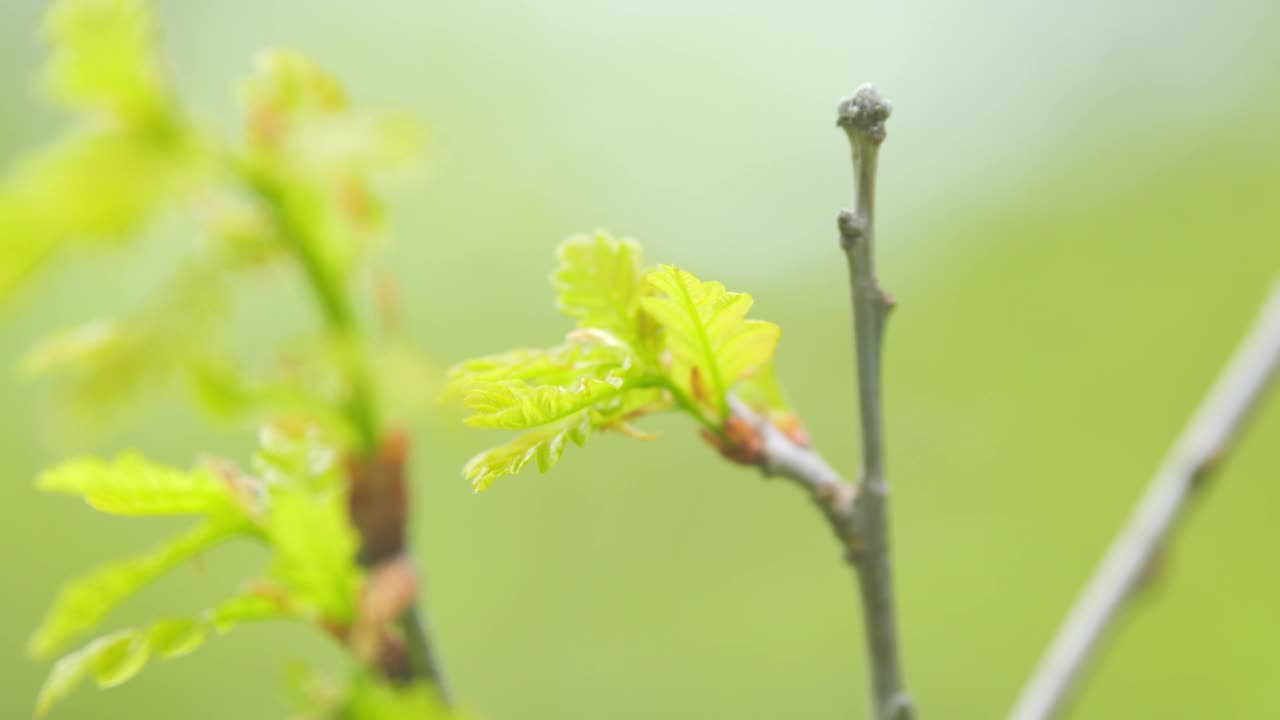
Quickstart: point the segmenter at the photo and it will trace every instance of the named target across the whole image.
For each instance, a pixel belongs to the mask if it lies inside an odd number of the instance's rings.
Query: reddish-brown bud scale
[[[717,435],[706,429],[701,430],[701,436],[725,458],[737,464],[759,466],[764,460],[764,440],[757,428],[750,423],[736,416],[731,416],[724,422],[723,435]]]

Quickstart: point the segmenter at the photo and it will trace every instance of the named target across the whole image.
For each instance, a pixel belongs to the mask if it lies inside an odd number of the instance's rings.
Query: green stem
[[[670,378],[666,376],[658,376],[653,381],[653,385],[667,390],[672,396],[678,407],[690,414],[705,428],[723,440],[725,434],[722,422],[716,422],[709,418],[689,395]]]
[[[348,379],[350,395],[347,401],[346,412],[358,436],[361,450],[366,453],[376,451],[381,435],[367,360],[360,346],[361,333],[358,320],[341,279],[336,277],[319,253],[305,226],[295,215],[278,186],[269,179],[254,173],[245,173],[245,179],[269,206],[285,243],[293,250],[339,350]]]
[[[370,457],[378,453],[382,436],[368,363],[361,344],[361,328],[341,278],[336,276],[319,252],[305,224],[296,217],[281,189],[271,178],[242,166],[240,172],[242,178],[269,206],[283,240],[295,254],[334,340],[338,343],[350,390],[346,412],[358,436],[360,456]],[[426,679],[434,685],[446,703],[450,702],[448,689],[427,633],[425,619],[420,615],[420,603],[415,603],[395,622],[405,637],[413,677]]]

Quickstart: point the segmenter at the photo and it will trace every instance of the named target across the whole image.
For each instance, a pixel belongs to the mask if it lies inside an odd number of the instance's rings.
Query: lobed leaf
[[[65,406],[75,420],[100,423],[116,419],[123,413],[135,410],[137,397],[158,391],[168,382],[205,364],[204,354],[214,344],[222,328],[230,298],[228,286],[220,268],[211,263],[198,262],[187,266],[167,281],[161,293],[147,305],[124,319],[113,321],[97,320],[47,338],[24,356],[21,368],[30,375],[58,374],[68,381],[61,389]]]
[[[585,376],[569,387],[550,385],[532,385],[520,380],[503,381],[490,384],[473,386],[466,399],[466,405],[475,412],[464,421],[470,426],[509,429],[527,429],[564,420],[620,395],[636,385],[621,374],[612,374],[602,380]]]
[[[278,120],[285,117],[313,113],[329,113],[342,111],[350,107],[345,92],[338,80],[300,52],[284,49],[273,49],[260,52],[255,58],[253,74],[241,82],[239,90],[240,102],[246,113],[253,115],[257,113],[270,114]],[[261,127],[256,129],[264,133],[272,132],[270,128]],[[261,139],[270,139],[269,135],[263,135]]]
[[[424,130],[416,120],[403,113],[369,111],[352,107],[337,79],[301,53],[284,48],[261,52],[256,59],[254,71],[240,86],[240,101],[249,123],[250,141],[256,149],[274,152],[283,160],[304,170],[305,174],[331,177],[392,167],[415,155],[422,144]]]
[[[594,428],[590,411],[582,411],[553,425],[528,432],[503,445],[488,450],[473,457],[464,467],[464,474],[470,481],[475,492],[484,490],[500,477],[517,474],[531,462],[536,462],[540,472],[545,472],[559,462],[569,442],[582,446]]]
[[[144,555],[106,565],[65,585],[28,643],[28,650],[35,657],[47,657],[58,651],[70,640],[98,626],[107,615],[148,584],[195,556],[231,536],[244,527],[220,521],[209,521]]]
[[[159,205],[173,197],[208,165],[203,141],[178,114],[157,49],[151,16],[142,0],[57,0],[47,15],[46,36],[53,52],[44,74],[50,94],[67,107],[92,111],[94,117],[59,142],[18,162],[0,184],[0,237],[6,238],[6,262],[0,266],[1,301],[58,249],[71,242],[115,240],[137,229]]]
[[[55,252],[71,242],[115,242],[138,229],[158,207],[188,187],[202,167],[199,145],[191,138],[181,134],[161,138],[128,127],[99,129],[72,134],[59,142],[17,162],[0,182],[0,236],[5,238],[5,263],[0,264],[0,301],[8,296]]]
[[[614,344],[593,344],[583,341],[544,350],[518,350],[465,362],[450,371],[450,390],[465,394],[465,404],[474,412],[465,422],[476,427],[532,430],[503,445],[473,457],[464,470],[476,491],[484,490],[498,477],[515,474],[534,461],[543,473],[559,461],[570,441],[581,446],[592,431],[614,429],[635,432],[625,423],[632,415],[665,407],[666,399],[654,388],[655,378],[631,368],[633,357],[627,348]]]
[[[239,169],[279,227],[279,241],[303,256],[334,282],[346,278],[380,226],[381,208],[368,183],[371,173],[392,169],[414,155],[424,133],[407,115],[352,109],[337,79],[298,52],[274,49],[259,55],[252,75],[242,83],[240,95],[248,130],[248,147]]]
[[[578,321],[579,327],[604,330],[625,341],[630,341],[636,335],[636,319],[642,288],[641,263],[642,251],[634,241],[615,239],[600,230],[595,235],[573,237],[561,244],[557,252],[559,266],[551,278],[558,293],[557,304],[562,313]]]
[[[123,452],[111,461],[95,458],[84,458],[67,461],[44,472],[37,480],[37,487],[42,491],[82,496],[92,508],[106,513],[131,516],[170,515],[207,515],[235,517],[242,514],[228,483],[207,467],[198,467],[188,471],[155,464],[136,452]]]
[[[635,415],[651,413],[665,408],[670,400],[657,388],[637,387],[577,412],[554,423],[531,430],[502,445],[485,451],[473,457],[464,467],[464,473],[477,493],[486,489],[498,478],[518,473],[531,463],[535,463],[543,474],[560,461],[570,442],[582,447],[592,432],[599,430],[630,430],[625,423]]]
[[[689,395],[710,405],[723,415],[728,413],[726,397],[732,386],[750,371],[766,363],[774,352],[781,331],[772,323],[745,319],[753,300],[748,294],[728,292],[719,282],[703,282],[690,273],[671,266],[663,266],[644,275],[646,283],[653,294],[642,299],[643,309],[663,328],[665,346],[671,355],[671,376]],[[708,388],[699,387],[699,382],[710,383]],[[703,397],[708,391],[712,397]]]
[[[60,659],[54,664],[48,677],[38,693],[36,705],[36,716],[44,716],[53,705],[71,694],[83,680],[92,675],[97,676],[100,667],[105,666],[109,672],[112,660],[119,657],[121,647],[131,647],[141,637],[137,630],[121,630],[93,641],[81,649]]]
[[[152,657],[167,659],[182,657],[198,649],[213,631],[226,632],[240,621],[282,617],[282,612],[232,615],[222,614],[222,622],[215,622],[220,608],[242,602],[253,596],[232,599],[194,619],[181,618],[158,620],[148,627],[122,629],[96,639],[79,649],[59,659],[53,666],[37,697],[36,714],[42,717],[58,702],[64,699],[86,680],[92,677],[101,689],[120,685],[135,677]]]
[[[465,394],[470,388],[506,381],[521,381],[535,385],[552,385],[567,386],[584,377],[604,379],[611,373],[624,367],[629,361],[627,350],[613,345],[572,342],[546,349],[523,348],[469,360],[449,369],[445,395]]]
[[[475,427],[530,430],[505,444],[476,455],[463,470],[477,492],[535,462],[543,472],[559,461],[570,442],[581,445],[594,430],[617,430],[637,438],[649,437],[629,424],[629,420],[679,403],[713,431],[717,422],[701,410],[710,406],[722,419],[728,416],[728,393],[736,387],[754,403],[767,404],[799,434],[804,430],[788,411],[769,364],[781,332],[776,325],[746,318],[753,301],[749,295],[729,292],[720,283],[704,283],[691,274],[668,265],[641,274],[639,247],[629,240],[619,241],[603,233],[572,238],[559,247],[559,266],[553,277],[561,311],[580,322],[567,344],[543,350],[520,349],[463,362],[450,370],[447,393],[461,395],[473,414],[464,421]]]
[[[119,117],[132,121],[152,121],[166,113],[170,104],[169,89],[163,64],[159,56],[152,18],[144,2],[140,0],[58,0],[48,14],[46,31],[53,53],[46,72],[50,91],[55,97],[69,106],[108,110]]]
[[[349,622],[354,618],[362,576],[356,561],[359,539],[349,520],[344,496],[335,492],[319,494],[295,488],[280,488],[273,492],[266,529],[274,554],[270,575],[285,589],[293,603],[309,616],[335,622]]]

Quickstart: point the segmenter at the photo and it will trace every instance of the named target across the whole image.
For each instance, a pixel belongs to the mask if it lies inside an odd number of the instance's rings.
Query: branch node
[[[765,442],[758,424],[734,414],[723,423],[723,435],[718,435],[705,428],[700,429],[700,435],[726,459],[736,464],[761,467],[766,474],[771,473],[765,452]]]
[[[885,316],[888,316],[890,312],[894,310],[896,306],[896,298],[891,294],[881,288],[877,285],[877,290],[879,294],[880,302]]]
[[[855,536],[841,537],[845,542],[846,549],[844,555],[847,562],[856,568],[861,567],[864,563],[866,559],[866,550],[865,546],[859,538]]]
[[[837,226],[840,236],[841,247],[846,251],[851,250],[857,242],[866,236],[867,226],[866,220],[849,209],[843,209],[837,214]]]

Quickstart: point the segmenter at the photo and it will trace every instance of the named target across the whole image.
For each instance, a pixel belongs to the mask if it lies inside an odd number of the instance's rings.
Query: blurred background
[[[320,2],[158,2],[169,55],[189,108],[230,133],[237,119],[229,91],[257,49],[278,44],[303,49],[342,78],[358,102],[407,108],[428,122],[434,139],[426,169],[390,200],[393,241],[380,260],[399,275],[414,338],[440,365],[517,345],[549,345],[569,327],[554,311],[546,278],[561,237],[600,226],[643,241],[649,261],[675,263],[757,297],[756,315],[782,324],[780,370],[819,447],[849,475],[857,464],[845,270],[833,223],[851,198],[846,140],[833,124],[836,99],[872,79],[896,105],[882,154],[879,216],[881,280],[900,302],[889,329],[887,407],[897,569],[908,681],[926,718],[1000,718],[1139,491],[1248,324],[1280,265],[1280,4],[1266,0],[1035,3],[851,2]],[[415,533],[432,621],[457,694],[487,718],[859,718],[866,699],[861,631],[852,582],[827,529],[795,489],[723,463],[678,416],[647,422],[662,438],[650,445],[610,436],[573,450],[551,476],[527,472],[475,497],[459,472],[469,455],[501,439],[443,414],[414,428]],[[1280,718],[1280,562],[1280,398],[1258,416],[1097,671],[1074,718]],[[0,374],[0,559],[5,585],[0,640],[0,717],[27,717],[46,669],[24,658],[22,646],[62,579],[155,542],[177,526],[98,516],[77,502],[32,491],[37,469],[67,455],[135,447],[178,465],[207,450],[245,459],[254,434],[206,425],[174,389],[104,433],[67,427],[51,408],[55,388]],[[55,711],[57,718],[280,718],[282,665],[295,658],[336,670],[340,655],[303,627],[248,627],[114,691],[83,691]],[[123,307],[189,239],[161,232],[129,253],[67,256],[6,308],[0,322],[0,360],[7,369],[42,334]],[[0,3],[0,161],[48,139],[62,121],[37,95],[39,0]],[[242,351],[314,320],[296,277],[280,272],[243,287],[234,337]],[[131,602],[118,622],[227,592],[262,558],[254,547],[232,546]]]

